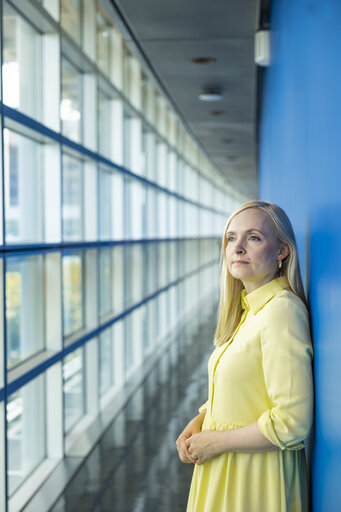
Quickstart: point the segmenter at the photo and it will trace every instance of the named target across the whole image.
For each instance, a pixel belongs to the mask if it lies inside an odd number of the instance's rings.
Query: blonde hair
[[[280,243],[287,244],[289,248],[290,252],[282,261],[282,273],[287,277],[291,290],[307,305],[303,286],[300,271],[296,241],[291,223],[285,212],[279,206],[263,201],[256,201],[248,202],[242,205],[233,212],[229,218],[225,227],[222,240],[221,261],[220,294],[220,300],[218,310],[217,324],[214,341],[215,346],[220,346],[230,338],[240,322],[242,314],[242,309],[240,297],[243,286],[242,281],[233,277],[228,270],[226,258],[226,250],[227,240],[226,235],[230,222],[236,215],[244,210],[251,208],[257,208],[263,211],[268,215],[272,222],[276,236]]]

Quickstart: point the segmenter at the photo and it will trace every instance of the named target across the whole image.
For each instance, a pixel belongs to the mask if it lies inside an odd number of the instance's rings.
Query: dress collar
[[[286,275],[281,277],[274,279],[267,283],[266,283],[248,294],[245,289],[242,290],[241,295],[241,302],[242,308],[247,311],[251,310],[254,315],[281,290],[286,288],[290,288]]]

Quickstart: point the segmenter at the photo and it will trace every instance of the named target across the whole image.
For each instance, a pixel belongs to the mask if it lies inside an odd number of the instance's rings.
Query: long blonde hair
[[[243,286],[242,281],[233,277],[228,270],[226,258],[226,247],[227,243],[226,234],[231,220],[239,213],[248,208],[257,208],[265,212],[271,220],[277,237],[280,243],[288,244],[290,252],[282,261],[282,273],[287,277],[291,290],[307,305],[303,286],[300,271],[296,241],[291,223],[285,212],[279,206],[263,201],[256,200],[248,202],[242,205],[233,212],[229,218],[225,227],[222,240],[221,261],[220,294],[220,300],[218,310],[217,324],[214,341],[215,346],[220,346],[230,338],[240,322],[242,314],[242,310],[240,297]]]

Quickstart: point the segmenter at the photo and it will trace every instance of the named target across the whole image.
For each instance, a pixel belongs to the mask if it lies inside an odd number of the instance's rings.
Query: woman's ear
[[[280,249],[279,251],[279,255],[283,257],[280,259],[283,259],[289,255],[290,253],[290,249],[288,245],[289,244],[283,244]]]

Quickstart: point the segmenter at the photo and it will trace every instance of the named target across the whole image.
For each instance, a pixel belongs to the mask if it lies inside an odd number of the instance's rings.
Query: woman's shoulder
[[[288,318],[286,319],[297,317],[305,320],[306,322],[308,319],[308,311],[306,306],[302,299],[297,295],[289,288],[284,288],[276,293],[264,306],[261,312],[263,317]]]

